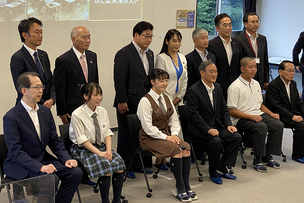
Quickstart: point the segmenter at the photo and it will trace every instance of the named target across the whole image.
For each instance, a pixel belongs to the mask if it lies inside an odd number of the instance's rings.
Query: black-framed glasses
[[[29,87],[27,88],[32,88],[36,90],[45,89],[45,85],[38,85],[33,87]]]
[[[153,33],[152,35],[141,35],[147,40],[148,39],[152,39],[154,37]]]

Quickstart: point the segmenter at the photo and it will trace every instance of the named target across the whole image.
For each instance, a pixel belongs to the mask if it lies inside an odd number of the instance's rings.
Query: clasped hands
[[[172,136],[167,136],[166,139],[167,140],[172,142],[178,145],[180,145],[181,141],[179,137],[176,135],[170,135]]]
[[[57,172],[57,171],[56,167],[52,164],[47,164],[49,165],[43,165],[40,170],[40,171],[48,174],[53,174],[51,173]],[[72,159],[70,159],[71,160],[67,160],[65,163],[65,166],[68,168],[77,167],[78,164],[76,160]]]
[[[219,133],[217,129],[215,129],[211,128],[208,132],[208,134],[212,135],[213,136],[219,136]],[[232,126],[228,126],[227,128],[228,132],[233,133],[237,132],[237,131],[236,127]]]
[[[99,152],[98,156],[105,157],[108,161],[112,161],[112,151],[111,150],[108,150],[104,151],[100,151],[100,154]]]

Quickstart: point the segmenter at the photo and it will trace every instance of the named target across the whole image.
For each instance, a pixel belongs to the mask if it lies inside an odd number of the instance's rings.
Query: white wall
[[[101,105],[107,109],[109,114],[111,127],[117,127],[115,110],[112,106],[115,93],[113,81],[113,62],[115,53],[121,48],[131,42],[132,38],[132,32],[133,26],[139,21],[124,21],[102,22],[76,21],[67,21],[63,22],[57,21],[45,21],[43,28],[44,34],[43,43],[39,48],[48,52],[51,63],[51,69],[54,69],[55,59],[70,48],[72,44],[69,37],[70,31],[73,27],[80,25],[86,26],[90,30],[92,42],[89,50],[97,52],[98,58],[99,74],[100,84],[104,92],[104,98]],[[151,22],[154,26],[154,38],[150,47],[156,55],[160,51],[163,39],[158,37],[160,33],[166,33],[168,29],[175,28],[176,10],[196,10],[196,0],[143,0],[143,20]],[[16,95],[11,76],[9,66],[11,55],[22,46],[19,36],[17,28],[19,22],[0,22],[1,27],[0,34],[0,48],[1,46],[0,63],[1,70],[0,79],[1,94],[0,111],[0,117],[3,117],[6,112],[15,104]],[[180,30],[183,36],[182,46],[180,52],[186,54],[193,50],[193,45],[191,37],[192,29]],[[60,120],[57,116],[55,106],[52,110],[56,125],[62,124]],[[0,133],[3,132],[2,118],[1,120]]]
[[[259,15],[261,24],[258,32],[266,36],[268,41],[268,49],[270,57],[281,57],[292,58],[292,50],[294,45],[298,38],[300,33],[304,30],[303,22],[304,16],[303,7],[304,9],[304,1],[302,0],[257,0],[257,12]]]

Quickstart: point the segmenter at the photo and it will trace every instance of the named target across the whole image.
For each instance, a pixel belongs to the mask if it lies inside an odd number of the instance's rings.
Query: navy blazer
[[[230,119],[230,115],[225,101],[223,95],[222,89],[220,84],[214,83],[215,88],[213,92],[213,99],[214,103],[213,108],[208,94],[208,93],[204,85],[200,79],[198,82],[197,82],[189,88],[187,98],[187,106],[189,114],[189,118],[188,131],[191,135],[196,137],[203,136],[212,136],[208,132],[215,123],[218,127],[226,129],[229,126],[233,126]]]
[[[142,97],[149,92],[150,87],[145,87],[145,83],[147,76],[141,59],[136,48],[135,47],[132,42],[130,44],[124,47],[116,53],[114,61],[114,85],[116,93],[114,101],[114,107],[118,107],[118,103],[122,103],[127,102],[129,110],[129,113],[136,113],[139,102]],[[146,54],[148,59],[149,65],[149,74],[154,68],[154,54],[150,49]]]
[[[21,103],[20,101],[16,106],[9,110],[3,118],[4,132],[4,136],[8,151],[7,157],[4,163],[4,170],[6,175],[17,180],[24,178],[31,172],[38,173],[42,166],[41,160],[45,157],[50,156],[46,150],[46,146],[48,145],[52,151],[57,157],[59,161],[65,164],[65,162],[71,158],[65,148],[63,143],[59,138],[56,132],[55,124],[50,109],[39,104],[38,116],[40,125],[41,137],[41,142],[34,125],[28,113]]]
[[[14,56],[11,57],[10,68],[11,72],[17,94],[16,104],[21,100],[22,96],[22,94],[18,92],[16,84],[17,84],[17,80],[20,75],[26,72],[35,72],[39,74],[39,77],[42,82],[44,81],[45,89],[43,90],[43,94],[41,100],[38,104],[43,104],[46,100],[53,99],[55,102],[55,88],[53,82],[53,75],[50,69],[50,62],[47,54],[45,51],[38,49],[38,56],[41,62],[42,66],[44,70],[44,80],[40,75],[37,66],[35,62],[30,54],[27,49],[23,46],[22,47],[22,48],[12,55]]]
[[[188,80],[187,86],[187,90],[195,83],[201,79],[201,76],[199,71],[199,67],[202,62],[202,60],[199,54],[195,48],[193,51],[186,55],[187,62]],[[209,53],[208,52],[207,59],[212,61],[215,65],[216,63],[215,54]],[[184,100],[184,101],[186,100],[185,95]]]
[[[303,101],[300,99],[298,90],[296,82],[292,79],[290,86],[290,93],[291,101],[289,100],[285,86],[279,75],[277,78],[270,82],[267,88],[266,95],[266,105],[272,112],[277,113],[280,115],[280,119],[285,123],[291,121],[293,116],[295,115],[304,116],[304,110]]]
[[[73,111],[77,108],[82,105],[83,101],[83,96],[77,89],[78,84],[85,84],[86,82],[82,69],[80,62],[72,48],[57,58],[55,62],[54,79],[55,88],[56,92],[57,104],[57,115],[62,115],[67,114],[71,115]],[[88,82],[94,82],[99,83],[98,69],[97,62],[97,55],[93,51],[85,50],[88,72]]]
[[[299,58],[299,54],[300,54],[303,49],[304,51],[304,32],[301,32],[297,41],[295,45],[294,44],[293,53],[293,62],[295,66],[300,66],[300,70],[303,74],[304,70],[304,52],[302,52],[302,55],[300,61]],[[302,78],[302,82],[304,85],[303,80],[304,82],[303,76]]]
[[[218,36],[211,40],[210,41],[207,50],[215,55],[216,59],[217,66],[218,72],[217,82],[222,86],[224,98],[227,99],[227,90],[229,86],[240,74],[241,73],[240,68],[240,61],[243,57],[241,44],[236,39],[232,38],[231,46],[232,48],[233,54],[230,66],[229,65],[227,56],[225,48],[221,39],[219,36]]]
[[[254,78],[258,81],[262,89],[263,89],[264,85],[264,83],[269,83],[269,68],[268,55],[267,40],[265,36],[259,34],[257,38],[258,52],[257,56],[260,60],[260,62],[257,66],[257,72]],[[256,56],[249,42],[245,33],[243,33],[236,37],[236,39],[241,43],[242,47],[242,51],[243,57],[256,57]]]

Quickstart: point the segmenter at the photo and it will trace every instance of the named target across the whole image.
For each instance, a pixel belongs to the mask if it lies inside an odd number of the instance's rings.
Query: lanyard
[[[246,36],[251,47],[255,55],[256,58],[257,56],[257,52],[256,54],[252,46],[251,41],[249,38],[249,37],[246,31],[245,32]],[[257,39],[256,41],[256,48],[257,46]]]
[[[170,57],[173,64],[175,68],[177,77],[177,81],[176,88],[175,92],[178,92],[178,81],[181,76],[183,72],[183,67],[179,56],[177,52],[178,59],[179,69],[176,67],[171,57]]]

